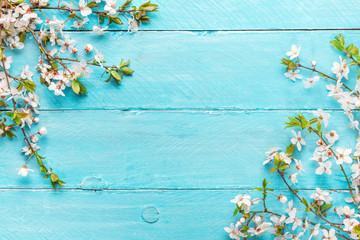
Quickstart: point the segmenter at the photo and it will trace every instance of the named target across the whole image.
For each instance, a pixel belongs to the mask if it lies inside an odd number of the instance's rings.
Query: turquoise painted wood
[[[224,240],[229,239],[224,233],[223,227],[237,218],[231,217],[235,206],[229,201],[240,192],[236,190],[190,190],[180,191],[176,190],[156,191],[135,190],[131,191],[102,191],[98,192],[88,191],[63,191],[57,192],[40,190],[34,191],[24,190],[20,191],[8,190],[0,190],[1,198],[0,212],[7,219],[0,224],[1,239],[32,239],[47,240],[80,239],[78,240],[99,239],[109,240],[116,239],[145,239],[149,240],[168,239],[181,239],[185,240],[200,239],[215,239]],[[335,201],[347,196],[347,192],[331,193]],[[282,206],[278,203],[274,202],[272,210],[281,210]],[[334,214],[330,214],[329,219],[339,219]],[[288,191],[281,191],[283,195],[289,196]],[[307,191],[305,195],[309,195],[314,191]],[[243,194],[249,191],[242,191]]]
[[[125,78],[120,87],[113,83],[106,83],[101,78],[102,70],[97,69],[92,78],[84,81],[90,93],[87,97],[80,98],[70,91],[66,92],[67,98],[56,97],[49,93],[45,86],[40,86],[41,102],[41,108],[45,110],[52,109],[208,109],[315,109],[319,108],[332,109],[339,109],[339,105],[327,98],[326,81],[323,80],[312,89],[305,89],[301,81],[294,83],[284,77],[284,66],[279,63],[293,43],[301,45],[304,62],[310,64],[311,60],[317,60],[319,70],[330,71],[333,61],[338,60],[338,52],[334,51],[329,43],[337,32],[321,31],[301,32],[216,32],[212,33],[202,32],[143,32],[132,35],[125,33],[108,33],[101,37],[86,33],[70,33],[80,43],[79,48],[84,47],[87,42],[94,44],[104,53],[110,63],[118,64],[122,57],[132,60],[131,66],[135,71],[134,76]],[[28,47],[22,51],[27,58],[18,56],[20,64],[13,71],[21,71],[22,64],[29,61],[36,62],[39,56]],[[341,31],[346,37],[348,41],[357,42],[360,36],[360,31]],[[356,85],[353,80],[349,85]]]
[[[46,111],[41,113],[43,123],[48,129],[48,135],[40,140],[39,146],[43,146],[42,152],[48,164],[58,171],[67,183],[65,188],[102,189],[236,189],[251,189],[261,183],[260,175],[270,178],[269,169],[262,166],[265,152],[272,146],[284,147],[288,145],[292,136],[291,131],[285,131],[283,123],[287,120],[286,116],[297,114],[296,111],[181,111]],[[22,165],[23,160],[17,148],[23,144],[19,141],[4,141],[2,156],[6,161],[0,161],[0,169],[3,169],[0,179],[0,188],[47,188],[49,183],[35,173],[25,178],[14,176],[17,167]],[[309,171],[301,178],[302,182],[298,187],[310,189],[314,188],[314,183],[326,189],[331,183],[334,188],[345,188],[341,176],[329,183],[330,177],[309,178],[315,170],[315,163],[309,159],[312,155],[315,137],[310,137],[301,159]],[[332,116],[328,129],[336,129],[341,136],[340,146],[347,146],[354,143],[357,136],[347,125],[346,116],[341,112],[331,112]],[[284,189],[286,186],[277,183],[276,188]],[[36,168],[36,162],[29,164],[29,168]]]
[[[309,115],[311,109],[323,108],[332,114],[328,128],[337,130],[342,138],[338,145],[345,146],[355,141],[355,133],[346,126],[347,121],[336,102],[326,96],[325,82],[321,82],[311,89],[304,89],[301,81],[293,83],[283,76],[284,68],[278,62],[293,43],[302,46],[301,54],[306,62],[317,60],[319,69],[328,70],[339,54],[330,47],[329,41],[340,32],[350,41],[357,43],[360,36],[356,22],[360,8],[357,1],[298,1],[292,0],[214,1],[157,0],[161,12],[152,15],[153,23],[142,25],[139,33],[131,35],[123,31],[127,29],[126,24],[100,37],[90,34],[86,29],[66,31],[80,43],[90,42],[106,55],[109,63],[119,63],[122,57],[131,60],[131,67],[135,70],[134,77],[125,78],[120,86],[104,83],[99,70],[85,82],[90,94],[81,98],[68,91],[66,98],[56,97],[43,86],[39,86],[41,99],[40,123],[48,127],[48,135],[40,140],[41,151],[47,161],[67,183],[65,189],[54,192],[36,171],[25,179],[16,175],[17,170],[25,160],[20,152],[21,139],[0,142],[0,212],[3,216],[0,222],[0,239],[154,239],[158,240],[179,239],[229,239],[223,229],[236,219],[232,215],[234,206],[229,201],[238,193],[252,193],[251,189],[259,185],[263,177],[270,178],[276,191],[288,194],[276,176],[271,176],[262,165],[265,150],[273,146],[285,147],[292,135],[282,127],[287,115],[297,114],[301,110]],[[342,178],[308,177],[315,167],[310,160],[312,149],[307,146],[301,159],[308,170],[298,187],[307,189],[309,195],[316,186],[341,190],[346,187]],[[38,53],[28,47],[21,52],[14,52],[14,71],[21,71],[21,65],[37,61]],[[332,193],[337,202],[346,192]],[[37,170],[37,165],[32,161],[28,166]],[[317,139],[310,137],[308,145]],[[49,11],[61,19],[62,15]]]
[[[360,9],[356,0],[339,1],[340,0],[320,0],[316,1],[304,0],[300,2],[295,0],[275,0],[270,3],[266,0],[239,1],[229,0],[210,0],[206,1],[200,0],[155,0],[151,2],[159,4],[160,10],[159,14],[151,14],[152,22],[141,26],[140,30],[175,30],[179,31],[190,30],[260,30],[309,29],[357,29],[358,27],[355,20],[358,16],[358,12]],[[49,14],[50,16],[55,15],[60,19],[64,19],[65,16],[55,11]],[[123,26],[119,26],[111,29],[118,29],[127,30],[127,25],[125,22]],[[135,0],[132,2],[138,5],[146,1],[145,0]],[[97,18],[90,18],[90,23],[94,23]]]

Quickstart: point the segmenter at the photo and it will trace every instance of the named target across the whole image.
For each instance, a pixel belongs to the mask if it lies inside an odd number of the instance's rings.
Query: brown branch
[[[320,214],[315,211],[310,205],[309,207],[310,211],[327,223],[333,227],[341,231],[346,232],[343,229],[330,222],[330,221],[325,218]],[[280,175],[284,182],[287,186],[290,191],[296,196],[301,203],[305,205],[303,202],[303,201],[294,189],[291,188],[291,187],[286,180],[283,173],[278,170],[279,175]]]
[[[353,191],[350,183],[348,179],[348,177],[342,165],[343,164],[339,164],[341,168],[341,170],[347,182],[347,183],[350,193],[355,205],[356,205],[358,209],[359,211],[359,206],[357,202],[353,193]],[[329,148],[334,155],[335,158],[338,159],[338,155],[337,157],[336,152],[326,141],[322,136],[321,134],[311,127],[308,128],[310,129],[317,134],[320,139],[324,142],[326,146],[330,146],[330,147]]]
[[[299,63],[297,66],[317,73],[322,75],[326,78],[334,80],[335,82],[339,81],[337,79],[330,76],[319,71],[314,68],[310,68],[302,65]],[[342,86],[351,92],[353,92],[352,89],[347,86],[343,83],[342,82]],[[353,93],[357,96],[359,95],[357,93]]]

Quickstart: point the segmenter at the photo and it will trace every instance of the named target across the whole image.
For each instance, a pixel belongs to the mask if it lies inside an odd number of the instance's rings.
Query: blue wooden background
[[[301,45],[303,61],[317,60],[320,69],[327,71],[338,58],[328,41],[341,32],[347,40],[359,43],[358,14],[360,9],[358,1],[312,0],[253,0],[249,1],[219,0],[157,0],[161,11],[153,16],[151,24],[141,26],[141,31],[132,35],[124,31],[111,31],[100,37],[84,31],[70,33],[79,43],[90,42],[99,48],[111,63],[118,63],[122,57],[131,59],[131,66],[135,71],[134,76],[123,80],[121,86],[104,83],[98,70],[86,83],[90,95],[81,98],[67,90],[67,98],[56,97],[43,86],[39,90],[41,98],[41,123],[48,127],[48,135],[40,140],[41,151],[46,157],[47,165],[52,166],[67,183],[65,188],[56,192],[49,188],[49,184],[37,171],[24,178],[18,176],[16,170],[25,160],[20,152],[21,140],[1,141],[0,184],[0,239],[140,239],[144,240],[187,239],[229,239],[222,228],[236,219],[232,217],[234,206],[229,201],[240,192],[251,192],[252,188],[259,185],[263,176],[271,177],[262,164],[265,151],[272,146],[286,146],[291,135],[282,128],[285,116],[322,108],[332,113],[330,128],[340,131],[343,143],[352,142],[356,136],[344,123],[346,119],[336,102],[326,97],[325,82],[321,81],[313,89],[305,89],[301,82],[293,83],[283,77],[284,67],[278,63],[292,44]],[[344,180],[324,178],[303,178],[298,187],[311,190],[316,187],[344,189]],[[21,71],[22,65],[38,59],[38,53],[30,46],[15,54],[14,71]],[[313,149],[304,148],[305,165],[310,166],[308,159]],[[277,183],[274,187],[280,191],[286,186]],[[37,163],[31,162],[28,168],[37,169]],[[274,176],[272,182],[281,183]],[[64,17],[54,11],[58,18]]]

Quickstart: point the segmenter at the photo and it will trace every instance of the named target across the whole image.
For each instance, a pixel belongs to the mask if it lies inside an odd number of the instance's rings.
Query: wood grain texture
[[[284,131],[284,123],[287,115],[294,115],[299,113],[285,111],[271,112],[185,111],[62,111],[41,112],[41,121],[48,129],[48,135],[40,140],[41,154],[47,157],[45,163],[54,168],[67,184],[65,188],[102,189],[153,189],[232,189],[237,188],[248,189],[257,186],[264,177],[270,178],[269,167],[263,167],[264,154],[271,147],[278,146],[283,148],[289,144],[292,136],[290,131]],[[2,160],[0,164],[0,188],[30,188],[49,187],[48,182],[40,177],[37,170],[26,178],[16,175],[16,168],[21,167],[25,159],[19,151],[22,146],[21,139],[14,141],[2,141]],[[304,149],[300,157],[308,171],[302,178],[298,188],[312,189],[316,186],[327,188],[331,182],[331,188],[340,189],[345,188],[344,181],[340,173],[334,170],[334,176],[330,178],[325,176],[314,176],[315,163],[309,159],[314,149],[316,138],[311,137],[306,140],[309,144]],[[341,141],[338,146],[351,147],[356,138],[356,133],[348,128],[346,118],[342,112],[331,112],[332,116],[328,130],[338,130]],[[274,187],[278,189],[286,188],[278,176],[271,175],[278,184]],[[28,168],[37,169],[37,162],[32,161]]]
[[[88,88],[89,95],[82,98],[78,97],[69,89],[66,93],[67,97],[56,97],[44,86],[40,86],[41,109],[203,109],[315,109],[319,108],[332,109],[338,109],[340,105],[326,97],[327,93],[325,86],[328,82],[323,79],[311,89],[305,89],[301,80],[295,83],[284,77],[284,66],[280,64],[280,59],[285,56],[285,52],[294,44],[300,45],[304,63],[309,63],[315,59],[318,63],[318,69],[331,74],[330,70],[333,62],[338,60],[338,52],[331,48],[329,41],[335,36],[335,32],[318,31],[314,32],[219,32],[215,33],[173,32],[143,32],[132,35],[125,33],[108,33],[101,37],[97,37],[88,33],[72,33],[73,38],[79,42],[79,49],[89,42],[97,46],[104,53],[109,64],[118,64],[122,57],[132,60],[131,66],[135,71],[134,76],[125,78],[120,87],[113,83],[105,83],[101,76],[102,72],[99,68],[90,79],[83,80]],[[20,72],[22,65],[30,62],[35,63],[39,55],[29,47],[23,50],[23,55],[15,55],[17,63],[14,67],[14,72]],[[348,42],[358,43],[360,32],[356,31],[343,31]],[[350,81],[349,86],[355,85],[355,81]],[[350,76],[355,76],[353,68]]]
[[[128,240],[143,239],[149,240],[154,239],[228,239],[222,227],[229,224],[229,216],[233,212],[230,200],[238,192],[234,191],[109,191],[102,192],[82,191],[62,191],[58,192],[48,191],[23,191],[0,191],[0,211],[6,219],[0,226],[0,236],[4,239],[14,240],[23,238],[28,239],[51,240],[60,239],[87,239],[124,239]],[[142,212],[149,207],[155,207],[160,212],[158,221],[154,223],[148,223],[143,219]]]
[[[99,192],[87,191],[35,191],[23,190],[19,191],[7,190],[0,190],[0,211],[6,219],[0,226],[0,235],[2,239],[14,240],[21,239],[55,240],[72,239],[87,240],[100,239],[104,240],[117,239],[135,240],[140,239],[152,240],[165,239],[180,239],[184,240],[201,239],[213,239],[224,240],[229,239],[223,228],[232,222],[236,222],[236,218],[232,217],[234,206],[229,200],[239,193],[237,190],[227,191],[146,191],[103,191]],[[153,223],[149,223],[144,220],[144,210],[154,208],[158,210],[157,221]],[[340,202],[342,197],[347,197],[349,192],[330,193],[335,202]],[[272,210],[284,212],[284,206],[275,201],[271,202]],[[254,197],[258,197],[258,192],[252,192],[242,191],[242,194],[249,193]],[[294,206],[298,208],[300,204],[295,200]],[[287,191],[281,191],[283,195],[289,196]],[[306,191],[305,195],[310,195],[313,191]],[[334,214],[330,214],[329,219],[334,218]],[[273,239],[266,236],[260,239]],[[310,215],[309,220],[314,220]]]
[[[143,24],[139,30],[218,30],[271,29],[275,30],[288,29],[333,29],[358,28],[354,22],[358,15],[359,8],[356,0],[345,1],[335,0],[330,1],[322,0],[314,1],[308,0],[304,0],[300,2],[295,0],[275,0],[270,2],[265,0],[239,1],[229,0],[211,0],[207,1],[197,0],[190,1],[184,0],[155,0],[151,2],[159,4],[160,12],[155,14],[151,14],[152,19],[150,24]],[[65,15],[52,10],[48,16],[56,15],[57,18],[65,20]],[[116,26],[111,29],[118,29],[127,30],[127,23],[122,26]],[[97,22],[97,18],[90,18],[90,26]],[[135,5],[139,5],[146,0],[134,0]]]
[[[304,89],[301,81],[293,83],[283,76],[284,68],[279,62],[291,45],[296,44],[302,46],[301,55],[306,63],[317,60],[319,70],[329,71],[338,54],[328,43],[339,32],[350,42],[358,43],[360,32],[343,29],[358,29],[355,23],[360,9],[357,1],[263,0],[241,1],[227,0],[219,1],[153,0],[160,5],[160,13],[152,14],[152,23],[141,25],[139,33],[107,32],[102,38],[85,31],[68,33],[79,42],[78,49],[90,42],[106,55],[109,64],[118,64],[122,58],[131,59],[131,66],[135,71],[134,76],[123,80],[121,86],[104,83],[99,69],[85,82],[90,95],[81,98],[67,90],[67,98],[56,97],[43,86],[39,86],[41,110],[40,123],[48,128],[48,135],[40,139],[41,154],[47,157],[45,163],[53,168],[67,183],[65,189],[56,192],[49,189],[49,183],[41,177],[33,159],[28,166],[36,171],[25,178],[15,175],[26,159],[20,151],[23,144],[21,139],[0,141],[0,210],[1,216],[0,239],[80,239],[166,240],[171,239],[229,239],[222,228],[237,220],[233,215],[234,206],[229,202],[238,192],[254,194],[249,189],[259,186],[263,177],[268,178],[278,193],[288,194],[282,181],[275,175],[269,175],[269,168],[262,166],[265,151],[272,146],[286,147],[292,133],[283,129],[286,116],[296,114],[301,110],[324,108],[332,114],[328,128],[337,130],[341,139],[338,146],[351,147],[357,135],[347,127],[347,121],[336,102],[326,96],[325,82],[321,81],[312,89]],[[311,189],[315,187],[341,189],[347,188],[344,179],[335,170],[332,178],[314,175],[314,162],[310,161],[314,137],[309,137],[301,157],[307,171],[299,180],[298,188]],[[14,51],[13,71],[19,74],[24,63],[34,68],[39,55],[34,49],[35,43],[29,36],[31,44],[20,52]],[[331,194],[335,201],[340,201],[347,192]],[[55,11],[47,11],[61,20],[66,18]],[[126,25],[109,30],[128,30]],[[279,206],[274,202],[270,202],[276,210]],[[96,19],[90,19],[90,26]]]

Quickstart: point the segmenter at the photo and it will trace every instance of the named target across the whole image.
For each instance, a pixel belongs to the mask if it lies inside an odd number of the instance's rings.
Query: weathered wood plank
[[[84,47],[87,42],[94,43],[105,55],[109,64],[118,64],[122,57],[132,59],[131,66],[135,71],[133,78],[128,77],[122,81],[121,87],[113,83],[108,84],[100,77],[102,73],[99,69],[93,74],[92,78],[84,81],[88,88],[89,95],[81,99],[70,91],[66,92],[67,97],[56,97],[43,86],[40,86],[41,105],[43,109],[181,109],[288,109],[340,108],[337,103],[326,97],[327,93],[325,86],[328,81],[322,80],[312,89],[305,89],[301,81],[294,83],[284,77],[284,66],[280,64],[280,60],[293,43],[300,45],[304,62],[310,64],[311,59],[318,61],[318,69],[329,72],[333,61],[338,61],[338,53],[330,46],[329,42],[338,32],[318,31],[314,32],[221,32],[214,33],[172,32],[144,32],[133,35],[118,33],[108,33],[101,37],[91,36],[87,33],[73,33],[72,36],[80,43],[79,48]],[[23,64],[36,62],[39,54],[29,47],[23,50],[23,55],[17,55],[13,71],[20,71]],[[356,31],[343,31],[348,42],[358,43],[360,32]],[[350,81],[350,86],[355,85],[354,81]],[[32,63],[31,68],[36,65]]]
[[[41,154],[47,157],[45,163],[53,168],[67,183],[66,188],[101,189],[144,189],[149,188],[164,189],[215,189],[252,188],[260,184],[259,176],[270,178],[269,167],[263,167],[264,153],[271,147],[278,146],[283,148],[289,144],[292,135],[290,131],[284,131],[284,123],[287,115],[294,115],[299,112],[276,111],[268,112],[187,111],[67,111],[63,112],[53,111],[41,113],[41,123],[47,126],[49,134],[40,140]],[[41,178],[37,170],[25,178],[16,175],[16,169],[22,166],[25,159],[20,152],[22,145],[21,139],[11,141],[3,139],[1,144],[0,181],[0,188],[30,188],[49,187],[48,181]],[[299,178],[299,188],[329,187],[342,189],[346,186],[340,172],[333,170],[335,176],[314,176],[315,163],[309,159],[314,149],[316,137],[309,137],[300,158],[308,170],[306,175]],[[333,112],[328,130],[334,129],[338,131],[342,141],[339,143],[343,147],[354,147],[356,132],[349,129],[345,115],[341,112]],[[37,169],[37,163],[32,161],[28,168]],[[276,189],[286,188],[284,184],[277,184]],[[281,178],[272,175],[279,183]]]
[[[103,192],[81,191],[65,191],[61,192],[45,191],[13,191],[0,191],[0,211],[5,219],[0,226],[0,237],[11,240],[21,238],[32,239],[105,239],[196,239],[210,239],[216,236],[216,239],[228,239],[222,227],[229,224],[233,212],[230,200],[237,191],[224,192],[220,191],[107,191]],[[150,223],[146,222],[144,218],[152,222],[158,218],[158,222]],[[143,217],[142,211],[148,211]],[[155,215],[158,209],[159,214]]]
[[[348,1],[342,1],[338,0],[332,1],[320,0],[316,1],[306,0],[300,2],[295,0],[287,0],[283,1],[279,0],[269,1],[264,0],[242,1],[224,0],[220,1],[214,0],[205,1],[199,0],[194,1],[178,0],[155,0],[151,2],[159,4],[160,12],[155,14],[151,14],[152,18],[151,23],[142,25],[140,29],[149,30],[232,30],[255,29],[335,29],[354,28],[354,19],[357,19],[359,9],[358,2],[354,0]],[[59,19],[65,19],[65,15],[54,11],[50,11],[49,16],[55,15]],[[98,20],[92,17],[89,26],[91,26]],[[112,29],[127,29],[127,23],[124,26],[116,27]],[[140,5],[144,0],[133,1],[136,5]]]
[[[191,191],[104,191],[100,192],[84,191],[58,191],[0,190],[0,211],[4,220],[0,226],[0,236],[4,239],[35,239],[39,240],[46,239],[58,240],[71,239],[144,239],[151,240],[180,239],[229,239],[223,228],[232,222],[236,222],[236,217],[232,217],[234,205],[229,201],[240,192],[236,190],[218,191],[199,190]],[[331,194],[335,202],[343,204],[341,199],[349,193],[342,192]],[[269,205],[273,211],[284,212],[284,206],[272,201]],[[301,204],[296,201],[294,206],[298,207]],[[288,195],[286,191],[282,191],[282,195]],[[310,195],[311,191],[307,191],[305,195]],[[250,192],[252,196],[258,193]],[[335,213],[330,215],[331,219]],[[262,239],[273,239],[265,237]],[[244,194],[248,192],[240,191]],[[308,220],[313,220],[311,216]]]

